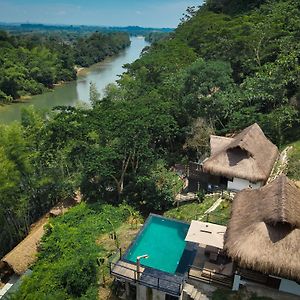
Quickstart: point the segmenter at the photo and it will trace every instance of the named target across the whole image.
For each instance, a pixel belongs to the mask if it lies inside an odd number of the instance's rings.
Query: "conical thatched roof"
[[[227,252],[229,256],[239,263],[240,266],[262,272],[300,281],[300,189],[284,175],[281,175],[271,183],[259,189],[255,190],[246,189],[237,194],[233,204],[230,222],[229,222],[225,236],[224,248]]]
[[[203,171],[215,175],[219,175],[230,178],[236,177],[239,178],[246,179],[252,182],[262,181],[266,181],[268,178],[278,155],[278,149],[272,142],[268,140],[261,129],[258,124],[255,123],[245,129],[239,134],[233,138],[222,138],[214,136],[211,137],[211,157],[204,161],[203,166]]]
[[[211,135],[210,137],[210,141],[211,155],[214,155],[218,153],[226,147],[235,140],[232,138],[223,137],[221,136]]]

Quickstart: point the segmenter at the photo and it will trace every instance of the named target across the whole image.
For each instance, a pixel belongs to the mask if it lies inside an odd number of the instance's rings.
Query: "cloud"
[[[142,12],[138,10],[135,12],[137,15],[142,15]]]

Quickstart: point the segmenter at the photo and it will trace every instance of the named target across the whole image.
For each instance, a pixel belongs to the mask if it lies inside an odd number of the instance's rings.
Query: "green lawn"
[[[300,140],[291,144],[290,144],[293,148],[291,152],[289,154],[289,160],[288,171],[287,175],[292,179],[300,181]]]
[[[221,225],[227,225],[228,222],[230,217],[231,209],[231,205],[232,207],[231,201],[225,200],[220,204],[220,206],[216,208],[217,209],[210,214],[209,213],[208,220],[209,222]]]
[[[205,196],[204,202],[200,203],[189,203],[182,205],[178,208],[174,208],[166,212],[165,212],[164,216],[185,221],[189,222],[193,220],[198,219],[203,216],[206,210],[211,207],[214,203],[219,197],[215,195],[213,196]],[[211,222],[222,225],[227,223],[230,215],[231,203],[225,199],[221,204],[213,213],[208,216],[208,221]],[[207,220],[205,216],[202,220],[205,221]]]

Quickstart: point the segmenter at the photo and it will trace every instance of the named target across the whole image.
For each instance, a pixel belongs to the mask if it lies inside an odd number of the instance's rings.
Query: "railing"
[[[158,275],[156,276],[147,272],[143,271],[138,274],[137,270],[124,265],[122,265],[122,261],[117,263],[110,262],[110,274],[123,279],[128,280],[132,282],[141,284],[167,293],[176,296],[180,296],[182,292],[183,286],[184,281],[182,280],[179,282],[174,280],[168,279],[163,278]]]
[[[122,249],[120,248],[118,248],[115,252],[110,255],[109,258],[108,262],[110,263],[113,262],[111,263],[116,263],[120,258],[121,260],[122,254]]]
[[[238,274],[244,279],[250,280],[251,281],[262,284],[266,284],[268,280],[268,275],[266,275],[256,271],[244,269],[238,269]]]
[[[189,269],[188,273],[188,277],[189,279],[198,280],[209,284],[214,283],[229,287],[232,287],[233,283],[233,276],[227,275],[221,273],[215,272],[209,269],[196,267],[197,266],[190,266]],[[191,274],[191,270],[194,270],[193,274]]]

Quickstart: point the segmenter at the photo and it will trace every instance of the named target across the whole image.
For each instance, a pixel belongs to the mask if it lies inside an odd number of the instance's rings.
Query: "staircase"
[[[270,175],[268,179],[267,183],[269,183],[276,179],[279,175],[283,173],[286,174],[288,166],[288,156],[289,152],[294,148],[292,146],[288,146],[281,152],[277,160],[274,165]]]
[[[209,298],[204,294],[193,286],[193,285],[186,283],[185,284],[183,290],[184,295],[183,299],[188,300],[209,300]]]

